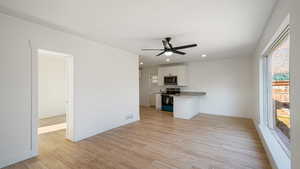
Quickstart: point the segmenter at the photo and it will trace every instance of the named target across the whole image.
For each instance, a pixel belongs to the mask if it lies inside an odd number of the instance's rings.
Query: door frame
[[[38,118],[39,110],[39,91],[38,89],[39,85],[38,70],[39,72],[38,65],[39,52],[41,51],[45,51],[50,52],[61,55],[63,56],[65,61],[66,69],[65,74],[66,72],[67,77],[66,79],[68,83],[67,86],[68,91],[65,92],[68,93],[68,101],[67,108],[68,112],[66,112],[66,121],[67,125],[66,132],[66,139],[71,140],[69,141],[75,142],[74,128],[74,59],[73,55],[67,54],[60,52],[55,52],[58,50],[50,50],[33,46],[29,40],[29,44],[31,52],[31,88],[31,104],[32,102],[31,109],[31,147],[33,154],[38,155],[38,136],[39,116]]]

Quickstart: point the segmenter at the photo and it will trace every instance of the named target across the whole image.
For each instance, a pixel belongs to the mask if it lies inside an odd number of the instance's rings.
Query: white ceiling
[[[179,62],[203,59],[200,54],[208,54],[206,59],[235,56],[249,56],[254,50],[261,33],[274,5],[277,0],[105,0],[12,0],[0,1],[1,10],[5,9],[35,21],[41,21],[50,25],[77,33],[88,38],[109,44],[116,47],[141,55],[141,58],[146,65],[158,64],[165,63],[166,56],[156,57],[157,52],[142,52],[140,48],[162,48],[161,39],[167,36],[173,37],[173,45],[177,46],[192,43],[197,43],[199,47],[185,50],[188,54],[184,56],[175,55],[171,56],[172,62]]]

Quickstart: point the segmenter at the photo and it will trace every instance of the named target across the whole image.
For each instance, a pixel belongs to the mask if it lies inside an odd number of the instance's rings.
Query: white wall
[[[230,57],[232,58],[227,58],[216,60],[198,62],[194,62],[188,63],[188,72],[189,86],[184,88],[183,90],[200,91],[208,92],[206,96],[201,97],[200,104],[200,112],[205,113],[212,114],[229,116],[246,117],[251,117],[252,109],[252,67],[252,61],[250,57]]]
[[[64,56],[55,55],[44,52],[39,52],[38,61],[39,65],[38,70],[39,70],[38,74],[39,86],[39,118],[44,118],[51,117],[59,115],[62,115],[66,113],[65,106],[66,97],[65,96],[66,92],[65,87],[65,60]]]
[[[255,121],[259,122],[259,110],[260,112],[259,101],[260,103],[259,97],[260,75],[259,77],[260,73],[259,70],[261,65],[260,64],[261,59],[263,50],[265,49],[286,17],[288,16],[289,12],[289,0],[278,0],[278,1],[273,10],[273,12],[269,19],[268,23],[267,23],[264,31],[258,44],[254,57],[254,70],[253,68],[254,74],[254,91],[255,89],[254,95],[255,101],[254,99],[254,104],[255,112],[253,117]]]
[[[74,57],[74,131],[75,140],[79,140],[99,133],[134,121],[139,120],[139,111],[138,60],[138,56],[127,52],[78,37],[35,24],[30,23],[7,15],[0,14],[0,20],[1,24],[0,33],[0,75],[1,79],[0,88],[0,152],[0,168],[4,165],[27,158],[35,154],[35,146],[31,137],[37,137],[37,133],[31,133],[31,122],[32,98],[31,92],[37,85],[31,83],[32,59],[31,52],[28,41],[31,40],[34,49],[32,52],[35,57],[38,48],[53,51],[69,54]],[[33,117],[38,118],[37,112],[32,112]],[[125,119],[130,114],[134,115],[132,119]]]
[[[274,41],[277,35],[275,34],[281,33],[279,29],[283,29],[285,27],[284,24],[289,22],[289,17],[288,17],[290,10],[289,8],[290,2],[289,0],[279,0],[275,6],[263,33],[262,35],[256,51],[254,55],[254,62],[253,66],[254,76],[254,101],[255,99],[254,106],[255,110],[253,116],[254,121],[260,135],[262,139],[265,149],[266,150],[271,164],[274,169],[290,169],[290,159],[289,157],[278,143],[278,142],[273,135],[268,129],[264,129],[265,127],[264,125],[260,125],[261,116],[263,111],[263,107],[259,105],[263,105],[262,94],[264,92],[260,91],[263,87],[262,78],[262,56],[265,49],[270,43],[270,42]]]
[[[291,66],[290,64],[291,70],[291,91],[292,95],[291,96],[291,112],[293,112],[292,131],[292,169],[299,169],[300,167],[300,112],[300,56],[300,11],[299,9],[300,5],[300,1],[298,0],[293,0],[292,5],[291,23],[292,25],[291,48]]]

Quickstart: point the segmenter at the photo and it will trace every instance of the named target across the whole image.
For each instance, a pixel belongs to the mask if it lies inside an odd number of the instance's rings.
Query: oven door
[[[177,76],[167,76],[165,77],[164,78],[164,85],[177,85]]]
[[[161,98],[162,104],[162,108],[161,106],[162,111],[174,112],[173,111],[173,96],[167,95],[161,95],[162,99]]]

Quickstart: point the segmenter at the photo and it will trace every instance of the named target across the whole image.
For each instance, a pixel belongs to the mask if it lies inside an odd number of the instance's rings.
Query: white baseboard
[[[270,163],[272,167],[272,169],[291,169],[291,161],[289,157],[278,142],[277,141],[273,135],[269,130],[268,128],[261,126],[263,125],[259,125],[254,121],[253,121],[255,125],[256,129],[263,144],[264,148],[266,152]]]
[[[66,115],[66,113],[64,112],[60,112],[58,113],[53,113],[51,114],[47,113],[49,114],[45,113],[39,113],[39,119],[51,118],[52,117]]]
[[[83,136],[79,136],[78,138],[75,133],[75,137],[73,141],[76,142],[78,142],[87,138],[92,137],[94,136],[113,129],[116,128],[118,128],[123,126],[128,125],[135,122],[139,121],[141,119],[134,119],[129,121],[128,121],[118,125],[110,127],[110,128],[103,129],[92,133],[89,133]]]
[[[204,113],[200,112],[200,114],[211,115],[223,117],[227,117],[238,118],[248,119],[252,120],[253,118],[249,116],[245,115],[240,115],[232,114],[234,115],[230,114],[225,114],[211,113]]]

